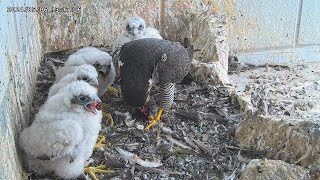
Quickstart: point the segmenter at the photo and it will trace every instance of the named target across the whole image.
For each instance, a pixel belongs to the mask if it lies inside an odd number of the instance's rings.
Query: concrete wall
[[[189,0],[182,1],[174,0],[133,0],[129,1],[119,0],[109,0],[103,1],[95,0],[85,1],[86,0],[75,1],[61,0],[60,2],[39,0],[39,5],[43,7],[80,7],[80,12],[56,12],[44,13],[40,15],[40,23],[43,37],[42,40],[43,48],[45,52],[55,51],[89,45],[110,45],[113,38],[123,30],[125,21],[127,17],[135,14],[142,16],[149,25],[159,28],[162,35],[166,38],[177,40],[181,40],[181,36],[190,35],[192,28],[190,25],[190,14],[194,12],[204,11],[225,13],[228,17],[229,31],[229,41],[230,50],[235,53],[241,61],[256,64],[274,63],[277,64],[300,63],[320,60],[320,19],[318,14],[320,6],[320,2],[316,0],[297,0],[289,1],[285,0],[273,1],[257,0],[253,1],[241,0],[197,0],[193,1]]]
[[[210,9],[207,2],[203,2],[200,0],[193,1],[189,0],[184,1],[168,0],[132,0],[128,1],[122,0],[104,0],[106,1],[92,0],[88,1],[82,0],[75,2],[66,0],[54,1],[50,1],[38,0],[39,6],[46,7],[50,10],[54,7],[75,7],[81,11],[63,12],[49,12],[40,14],[40,25],[41,29],[43,50],[46,52],[56,51],[74,48],[81,46],[93,45],[97,46],[102,45],[106,46],[111,45],[112,40],[125,29],[125,23],[128,17],[134,15],[138,15],[144,18],[148,26],[159,28],[163,37],[175,40],[183,40],[183,36],[191,35],[192,29],[190,26],[191,18],[191,14],[197,12],[202,12]]]
[[[302,63],[316,61],[320,61],[320,20],[319,15],[320,1],[314,0],[294,0],[290,1],[284,0],[273,1],[257,0],[253,1],[239,0],[212,0],[214,11],[225,12],[229,20],[229,31],[230,29],[229,43],[230,49],[237,54],[240,61],[255,64],[263,64],[267,63],[282,64]]]
[[[36,77],[37,68],[41,59],[41,50],[37,17],[36,13],[27,12],[7,12],[7,7],[20,6],[36,7],[36,2],[32,0],[9,0],[7,1],[0,1],[0,59],[0,162],[0,179],[24,179],[21,163],[21,158],[18,154],[17,141],[20,130],[28,123],[30,115],[30,110]]]
[[[48,8],[48,12],[39,14],[39,19],[41,30],[42,39],[41,40],[44,52],[50,52],[90,45],[99,46],[101,45],[106,46],[111,45],[113,38],[121,32],[125,26],[124,21],[131,15],[137,14],[143,16],[149,25],[157,26],[159,6],[158,0],[137,0],[127,1],[107,0],[103,1],[95,0],[86,1],[88,0],[72,1],[67,0],[53,1],[47,1],[39,0],[38,2],[39,6]],[[74,8],[76,9],[68,12],[52,12],[52,7],[66,7]]]
[[[221,12],[227,14],[229,25],[229,45],[232,51],[237,52],[240,61],[249,62],[256,64],[271,63],[283,64],[288,63],[299,63],[320,60],[320,20],[319,16],[320,2],[315,0],[271,1],[257,0],[253,1],[239,0],[198,0],[194,1],[188,0],[184,1],[172,0],[133,0],[129,1],[119,0],[84,0],[76,1],[62,0],[58,1],[40,0],[0,0],[0,101],[0,161],[0,179],[22,179],[21,161],[17,153],[16,143],[18,132],[28,123],[37,69],[40,61],[42,52],[48,52],[74,48],[89,45],[110,45],[113,38],[123,30],[126,17],[133,15],[141,15],[149,25],[160,29],[163,36],[170,39],[179,40],[195,31],[190,23],[192,19],[191,13],[204,11],[215,12]],[[44,12],[7,12],[7,7],[41,7]]]

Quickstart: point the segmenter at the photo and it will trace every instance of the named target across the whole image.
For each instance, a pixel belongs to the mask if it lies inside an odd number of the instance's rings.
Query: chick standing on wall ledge
[[[120,79],[121,90],[124,100],[130,105],[136,107],[141,107],[145,105],[152,84],[160,83],[160,100],[158,101],[160,106],[158,113],[155,117],[149,117],[154,121],[145,128],[148,129],[153,125],[160,120],[163,111],[167,111],[170,109],[174,99],[174,94],[175,84],[182,81],[189,71],[193,56],[194,48],[193,50],[193,45],[190,45],[187,39],[185,39],[184,46],[177,42],[160,39],[146,38],[129,42],[118,48],[114,56],[118,61],[120,69]]]
[[[39,175],[44,175],[52,172],[57,176],[66,179],[75,178],[82,174],[84,170],[86,160],[92,155],[93,149],[101,127],[100,123],[102,118],[101,102],[96,94],[97,90],[86,82],[82,81],[75,81],[65,87],[49,98],[36,115],[35,119],[31,126],[25,129],[20,136],[20,146],[25,154],[26,165],[29,170],[34,172]]]
[[[148,38],[153,38],[162,39],[162,37],[157,29],[153,28],[146,28],[146,26],[145,22],[141,17],[137,16],[133,16],[129,18],[128,19],[126,25],[126,30],[123,32],[117,37],[115,39],[112,44],[112,53],[114,53],[118,45],[123,45],[124,43],[132,41],[137,39]]]
[[[80,49],[73,54],[69,56],[64,66],[60,68],[56,71],[56,80],[54,84],[55,84],[66,75],[75,71],[76,67],[84,64],[88,64],[93,65],[96,69],[99,75],[98,79],[99,85],[98,92],[98,96],[100,97],[105,93],[107,89],[113,82],[115,78],[115,69],[112,61],[112,57],[106,52],[105,52],[93,47],[86,47],[81,49]]]

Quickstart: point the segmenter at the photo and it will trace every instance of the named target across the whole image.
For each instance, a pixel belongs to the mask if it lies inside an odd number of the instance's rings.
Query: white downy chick
[[[98,94],[99,97],[103,95],[106,91],[108,87],[109,86],[114,82],[115,76],[116,75],[115,68],[112,61],[112,57],[106,52],[105,52],[93,47],[86,47],[81,49],[80,49],[73,54],[69,56],[64,66],[60,68],[56,71],[56,79],[55,83],[56,83],[66,75],[75,71],[75,67],[80,65],[87,64],[93,65],[96,69],[99,75],[98,80],[99,83]]]
[[[120,35],[115,38],[112,44],[112,54],[114,53],[117,48],[118,45],[122,45],[125,43],[138,39],[147,38],[151,38],[162,39],[162,37],[157,29],[153,28],[148,28],[144,27],[146,26],[145,22],[141,17],[137,16],[133,16],[129,18],[128,19],[126,25],[126,30],[120,34]]]
[[[77,66],[75,67],[75,71],[72,73],[68,74],[61,79],[60,81],[53,85],[51,87],[48,94],[48,97],[50,97],[57,93],[58,91],[67,85],[75,81],[80,80],[86,81],[86,82],[95,87],[98,88],[98,74],[94,66],[87,64],[82,64],[84,65]]]
[[[66,179],[75,178],[83,173],[85,162],[92,154],[95,143],[101,128],[102,110],[101,102],[96,94],[97,90],[86,82],[82,81],[75,81],[63,88],[56,94],[48,99],[36,115],[35,119],[31,126],[25,129],[20,135],[19,144],[25,155],[25,160],[27,169],[34,172],[39,175],[44,175],[52,172],[57,176]]]

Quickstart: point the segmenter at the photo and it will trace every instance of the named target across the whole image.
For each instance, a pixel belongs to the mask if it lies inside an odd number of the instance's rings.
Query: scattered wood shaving
[[[158,162],[152,162],[145,160],[141,159],[140,157],[135,154],[125,150],[121,148],[116,146],[115,149],[120,153],[118,154],[122,155],[125,160],[129,161],[129,163],[134,164],[136,164],[134,163],[141,165],[139,166],[154,168],[162,166],[162,163]]]

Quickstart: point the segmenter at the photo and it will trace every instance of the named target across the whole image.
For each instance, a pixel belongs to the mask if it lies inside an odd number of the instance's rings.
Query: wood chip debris
[[[139,164],[141,166],[145,167],[154,168],[162,166],[162,163],[160,162],[153,162],[141,159],[140,157],[135,154],[125,150],[121,148],[116,146],[117,147],[114,147],[118,152],[125,160],[129,161],[129,163],[134,164]]]

